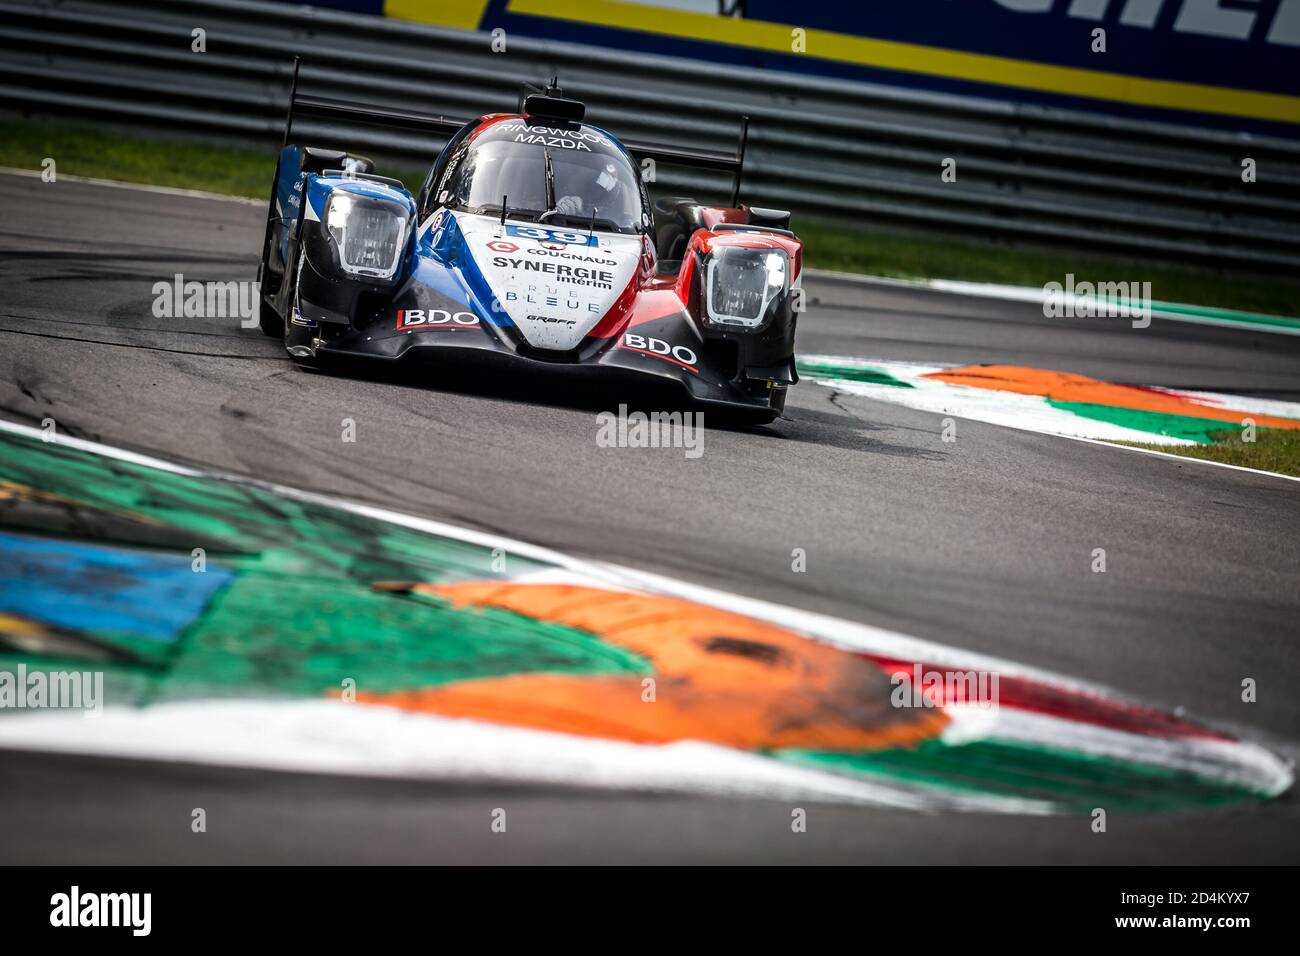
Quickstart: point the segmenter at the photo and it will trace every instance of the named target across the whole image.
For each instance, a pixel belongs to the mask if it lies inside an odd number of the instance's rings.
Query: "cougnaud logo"
[[[74,928],[81,927],[130,927],[134,936],[149,936],[151,929],[151,893],[82,893],[77,885],[73,885],[68,893],[56,893],[51,898],[50,925],[56,927]]]

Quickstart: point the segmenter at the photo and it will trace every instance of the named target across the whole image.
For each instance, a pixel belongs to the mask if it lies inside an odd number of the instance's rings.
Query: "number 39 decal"
[[[529,226],[507,225],[507,235],[534,240],[585,246],[594,246],[598,244],[597,238],[593,235],[589,236],[585,233],[566,231],[558,231],[539,226]]]

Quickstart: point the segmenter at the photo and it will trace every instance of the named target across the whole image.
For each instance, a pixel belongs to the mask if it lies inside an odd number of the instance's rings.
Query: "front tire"
[[[257,297],[258,323],[261,332],[268,337],[277,338],[283,338],[285,331],[285,325],[283,320],[264,299],[259,288]]]

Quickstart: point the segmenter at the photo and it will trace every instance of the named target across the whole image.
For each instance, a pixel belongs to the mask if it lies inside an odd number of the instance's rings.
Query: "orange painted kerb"
[[[1039,396],[1055,401],[1094,404],[1241,424],[1244,418],[1252,419],[1258,427],[1300,430],[1300,420],[1259,414],[1203,404],[1173,395],[1132,386],[1111,384],[1076,374],[1022,367],[993,365],[985,366],[976,365],[925,374],[921,377],[953,384]]]
[[[589,676],[562,674],[527,674],[465,681],[443,686],[399,692],[357,695],[365,702],[580,735],[649,743],[701,740],[747,749],[799,748],[856,751],[910,745],[936,735],[948,721],[941,709],[892,707],[890,679],[880,667],[858,655],[825,645],[768,623],[718,609],[672,598],[571,585],[471,583],[447,585],[418,584],[413,590],[466,606],[493,607],[587,631],[649,659],[654,674]],[[653,678],[653,701],[648,701],[645,678]]]

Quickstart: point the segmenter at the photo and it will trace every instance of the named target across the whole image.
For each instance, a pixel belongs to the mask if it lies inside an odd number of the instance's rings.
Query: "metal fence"
[[[513,107],[518,85],[558,75],[566,93],[587,101],[589,120],[629,139],[734,150],[740,114],[751,116],[744,194],[754,204],[791,208],[798,213],[936,230],[957,238],[1001,238],[1059,244],[1076,251],[1118,252],[1218,265],[1287,270],[1300,266],[1300,142],[771,72],[507,36],[504,52],[494,52],[489,36],[360,15],[249,0],[0,0],[0,103],[10,109],[72,114],[171,130],[185,129],[274,142],[282,130],[292,57],[302,55],[302,91],[465,118]],[[343,129],[305,122],[294,137],[370,150],[412,167],[429,164],[442,142],[367,128]],[[722,182],[680,170],[660,169],[660,190],[724,195]],[[1242,161],[1250,157],[1256,164],[1257,182],[1242,182]],[[942,163],[956,159],[956,182],[941,182]],[[205,30],[206,53],[191,50],[194,29]]]

